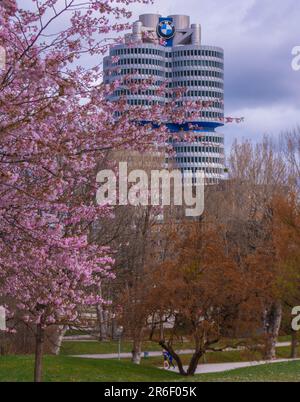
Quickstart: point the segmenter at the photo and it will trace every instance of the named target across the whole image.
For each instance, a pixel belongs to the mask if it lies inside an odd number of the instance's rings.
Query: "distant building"
[[[155,79],[153,84],[143,93],[138,94],[129,93],[127,89],[118,88],[110,99],[113,100],[125,95],[129,105],[146,106],[157,103],[163,105],[170,101],[173,90],[186,88],[184,95],[184,101],[201,102],[199,109],[200,115],[196,121],[190,120],[190,124],[180,125],[169,122],[168,126],[172,133],[184,132],[190,136],[189,141],[176,139],[170,140],[176,152],[176,164],[182,171],[194,174],[196,170],[204,170],[207,183],[217,183],[224,178],[224,135],[214,130],[223,125],[224,117],[224,50],[218,47],[201,45],[201,26],[197,24],[190,24],[190,17],[182,15],[173,15],[166,18],[156,14],[146,14],[140,16],[138,21],[134,23],[132,33],[125,36],[125,43],[111,47],[109,56],[104,58],[104,82],[108,84],[127,75],[132,75],[136,80]],[[157,96],[156,91],[163,83],[167,83],[168,92]]]

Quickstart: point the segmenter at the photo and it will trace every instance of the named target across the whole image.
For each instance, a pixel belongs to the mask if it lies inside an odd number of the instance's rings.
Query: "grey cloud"
[[[292,58],[291,51],[293,47],[300,44],[300,9],[298,0],[208,0],[179,0],[163,0],[163,11],[171,7],[173,13],[183,13],[190,14],[194,22],[201,22],[203,32],[203,44],[221,45],[225,50],[225,59],[226,111],[227,115],[238,115],[244,112],[246,120],[245,124],[240,126],[229,126],[224,128],[230,143],[233,136],[257,138],[266,133],[275,135],[286,129],[291,129],[297,124],[300,106],[300,72],[296,73],[292,70],[291,65]]]
[[[225,53],[225,82],[226,88],[225,103],[227,115],[239,116],[242,112],[246,119],[245,124],[238,126],[229,126],[224,128],[230,143],[232,136],[257,138],[258,135],[268,132],[275,135],[285,128],[292,128],[297,122],[300,106],[300,72],[294,72],[291,67],[292,56],[291,51],[293,47],[300,44],[300,13],[299,0],[160,0],[155,0],[154,5],[150,6],[135,3],[132,7],[134,21],[140,14],[150,12],[159,13],[163,15],[176,14],[187,14],[191,16],[192,22],[198,22],[202,24],[203,44],[223,46]],[[87,58],[83,60],[88,66],[91,61]]]

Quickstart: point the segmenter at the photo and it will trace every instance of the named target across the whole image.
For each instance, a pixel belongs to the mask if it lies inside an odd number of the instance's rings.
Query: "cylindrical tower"
[[[171,15],[167,18],[171,18],[176,29],[177,30],[187,29],[190,28],[190,17],[185,15]]]
[[[192,24],[191,27],[193,31],[192,38],[192,44],[195,46],[200,46],[201,44],[201,25],[199,24]]]
[[[143,25],[141,21],[136,21],[133,25],[133,31],[132,38],[133,42],[137,43],[141,41],[142,41],[142,29]]]
[[[199,112],[196,117],[192,116],[188,118],[190,124],[178,125],[169,122],[168,127],[175,134],[172,143],[176,152],[176,163],[181,170],[193,174],[198,170],[204,171],[207,183],[217,183],[224,175],[224,136],[214,130],[223,125],[224,117],[224,50],[218,47],[201,45],[201,26],[197,24],[190,25],[190,17],[182,15],[172,15],[163,19],[159,14],[143,14],[135,24],[134,22],[132,35],[126,38],[131,44],[123,44],[115,46],[110,49],[110,55],[104,59],[104,83],[110,83],[125,76],[130,76],[137,81],[152,78],[152,84],[142,93],[132,94],[125,88],[119,87],[110,99],[115,101],[121,96],[126,96],[129,105],[147,107],[155,103],[163,105],[170,101],[169,93],[157,95],[156,90],[165,82],[170,90],[184,89],[182,101],[190,101],[199,103]],[[190,136],[190,141],[176,139],[181,131]]]
[[[151,27],[156,29],[158,23],[160,18],[161,18],[161,15],[157,14],[144,14],[139,17],[139,21],[142,22],[143,26],[146,27],[150,28]]]
[[[148,85],[147,89],[138,93],[130,93],[125,86],[120,86],[109,99],[112,101],[117,100],[122,96],[126,96],[128,104],[134,106],[150,106],[154,104],[164,105],[167,99],[164,94],[158,95],[157,91],[165,81],[167,73],[166,62],[166,52],[164,47],[159,47],[155,44],[147,43],[128,46],[126,45],[119,45],[110,50],[110,56],[104,59],[104,79],[107,84],[117,80],[121,82],[123,76],[128,76],[137,83],[141,82],[147,79],[151,79],[152,84]]]

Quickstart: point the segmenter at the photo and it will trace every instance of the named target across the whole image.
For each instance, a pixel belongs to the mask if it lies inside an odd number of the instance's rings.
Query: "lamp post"
[[[120,353],[121,355],[121,340],[123,332],[123,326],[118,326],[116,330],[116,334],[118,338],[118,360],[122,359],[121,358]]]

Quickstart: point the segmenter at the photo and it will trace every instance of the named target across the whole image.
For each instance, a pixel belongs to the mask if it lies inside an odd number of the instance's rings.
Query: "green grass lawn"
[[[254,353],[246,351],[242,351],[234,350],[236,351],[220,352],[214,352],[208,353],[203,357],[200,360],[199,364],[208,363],[224,363],[237,362],[258,361],[264,359],[260,353]],[[143,357],[141,364],[142,366],[153,367],[161,367],[163,364],[162,357],[151,357],[144,359]],[[277,359],[288,359],[290,356],[290,347],[285,347],[283,348],[277,348]],[[181,359],[184,365],[188,365],[192,355],[181,355]],[[130,362],[130,359],[125,359],[125,361]],[[300,358],[300,346],[298,350]]]
[[[153,357],[142,360],[141,366],[135,366],[127,359],[121,361],[115,360],[93,360],[74,358],[67,355],[86,354],[118,353],[118,342],[100,342],[96,341],[86,342],[78,341],[74,342],[64,341],[60,356],[45,356],[44,361],[44,381],[51,382],[79,382],[83,381],[114,382],[120,381],[137,382],[142,381],[149,382],[164,381],[168,382],[177,381],[188,381],[177,374],[158,369],[163,364],[162,357]],[[225,373],[196,376],[187,380],[190,381],[295,381],[300,382],[300,362],[290,362],[282,364],[277,364],[241,369]],[[0,360],[0,382],[9,381],[28,382],[33,380],[33,356],[2,356]],[[261,355],[236,350],[228,352],[217,352],[207,353],[205,357],[201,359],[199,363],[219,363],[260,360]],[[144,342],[143,351],[157,351],[162,349],[156,342]],[[288,358],[290,353],[290,347],[277,348],[277,358]],[[132,348],[132,343],[128,341],[122,341],[122,352],[130,352]],[[177,342],[176,349],[189,349],[192,345],[187,342],[181,343]],[[191,355],[182,355],[183,364],[188,364]]]
[[[273,367],[273,365],[267,368],[266,366],[252,368],[235,371],[234,378],[232,373],[196,376],[192,381],[259,381],[296,381],[300,382],[300,362],[295,365],[292,361],[291,364]],[[65,355],[72,354],[87,354],[116,352],[118,347],[117,342],[64,342],[61,353]],[[235,350],[226,352],[215,352],[207,353],[200,361],[200,363],[221,363],[249,361],[256,361],[262,359],[262,354],[245,351]],[[163,363],[162,357],[155,357],[143,358],[141,364],[140,369],[143,371],[138,373],[142,376],[147,375],[152,375],[147,369],[157,370],[157,367],[161,367]],[[277,349],[277,358],[290,358],[290,347],[281,347]],[[149,342],[145,342],[143,346],[143,350],[153,351],[154,350],[161,350],[157,344]],[[122,359],[121,363],[117,361],[110,361],[109,366],[115,365],[120,368],[120,364],[124,364],[131,368],[133,367],[129,359]],[[163,377],[173,373],[167,373],[161,374],[154,371],[155,375],[159,375],[160,381],[174,381],[171,377]],[[132,347],[131,342],[122,342],[122,351],[130,352]],[[184,366],[188,364],[191,358],[191,355],[181,355]],[[180,349],[186,349],[192,345],[183,343],[176,345]],[[119,369],[120,381],[124,380],[122,370]],[[157,378],[152,380],[142,377],[141,381],[157,381]],[[139,381],[132,379],[126,377],[124,381]],[[93,362],[98,367],[101,363]],[[130,376],[134,369],[129,369]],[[177,381],[184,381],[178,377]],[[115,377],[110,381],[116,381]],[[300,346],[298,352],[300,357]],[[106,360],[105,364],[108,364]]]
[[[118,342],[116,341],[100,342],[95,340],[86,342],[84,341],[65,341],[63,342],[60,354],[63,355],[72,355],[91,354],[95,354],[118,353]],[[148,341],[144,341],[142,349],[144,351],[160,351],[162,350],[158,343]],[[174,345],[175,349],[179,350],[186,349],[192,349],[194,345],[190,342],[186,341],[184,342],[176,342]],[[131,352],[132,348],[132,342],[128,341],[122,341],[121,346],[121,352]],[[290,336],[279,337],[279,342],[283,342],[290,341]]]
[[[69,355],[92,354],[99,354],[114,353],[118,353],[118,342],[111,341],[107,342],[91,341],[86,342],[84,341],[64,341],[62,345],[60,355]],[[161,351],[162,349],[158,343],[147,341],[149,342],[143,342],[143,351]],[[132,352],[132,342],[128,341],[123,341],[121,344],[121,352]],[[189,349],[193,347],[192,343],[188,342],[181,343],[179,342],[174,344],[176,349]]]
[[[140,367],[127,362],[112,360],[101,360],[84,359],[61,356],[46,356],[44,359],[44,382],[107,382],[111,381],[115,382],[122,381],[126,382],[157,381],[173,381],[180,378],[177,374],[151,367]],[[32,356],[4,356],[0,358],[0,382],[30,382],[33,378],[33,368],[34,360]]]
[[[278,341],[279,342],[291,342],[291,337],[290,335],[286,335],[284,336],[279,336]],[[300,341],[300,336],[299,339]]]
[[[72,342],[64,341],[61,350],[61,355],[99,354],[112,353],[117,353],[118,347],[118,342],[100,342],[94,341],[89,342],[73,341]],[[224,363],[229,362],[250,361],[261,360],[263,356],[257,352],[255,353],[247,351],[241,351],[235,350],[228,352],[215,352],[207,353],[200,361],[200,363]],[[162,365],[162,357],[151,357],[146,359],[142,359],[142,365],[148,366],[157,367]],[[277,349],[277,358],[290,358],[290,347],[282,347]],[[143,350],[152,351],[162,350],[159,345],[153,342],[145,342],[143,346]],[[132,348],[132,343],[128,342],[122,342],[122,352],[130,352]],[[192,345],[188,343],[179,343],[175,346],[179,349],[188,349]],[[187,365],[191,357],[190,355],[182,355],[182,362]],[[298,350],[300,355],[300,346]]]
[[[228,372],[213,374],[208,374],[195,376],[192,381],[199,381],[199,377],[201,382],[300,382],[300,361],[290,361],[292,362],[276,363],[253,367],[234,370]]]
[[[92,354],[117,352],[118,345],[117,342],[82,342],[79,341],[75,342],[64,342],[61,351],[61,355],[69,355]],[[257,352],[256,353],[245,351],[233,350],[235,351],[221,352],[211,352],[206,354],[200,361],[200,363],[223,363],[236,362],[257,361],[263,358],[261,354]],[[163,366],[163,360],[161,356],[157,357],[142,358],[141,367],[149,367],[155,368]],[[285,359],[290,357],[290,347],[277,348],[277,358],[283,358]],[[147,351],[162,350],[157,348],[155,343],[145,342],[143,350],[149,350]],[[122,344],[122,352],[131,352],[132,345],[129,341]],[[188,364],[191,358],[191,355],[182,355],[181,358],[184,365]],[[130,359],[122,359],[125,363],[130,364]],[[179,348],[183,349],[186,344],[178,344]],[[300,358],[300,348],[299,346],[298,351]]]
[[[114,382],[122,381],[127,382],[154,382],[158,381],[175,382],[188,381],[199,382],[232,381],[236,382],[245,381],[249,382],[254,381],[287,381],[300,382],[300,362],[295,362],[279,363],[236,370],[224,373],[201,375],[197,375],[191,378],[186,378],[182,377],[177,374],[152,367],[142,366],[136,366],[128,362],[113,360],[92,360],[75,358],[63,356],[46,356],[44,359],[44,381],[49,382]],[[33,375],[33,357],[29,356],[4,356],[0,358],[0,382],[10,381],[15,382],[28,382],[32,381]]]
[[[118,342],[111,341],[107,342],[91,341],[86,342],[82,341],[64,341],[61,348],[60,354],[65,355],[95,354],[118,353]],[[145,342],[143,346],[143,350],[154,351],[161,350],[160,346],[154,343],[150,342]],[[126,341],[121,342],[121,352],[132,352],[132,342]]]

